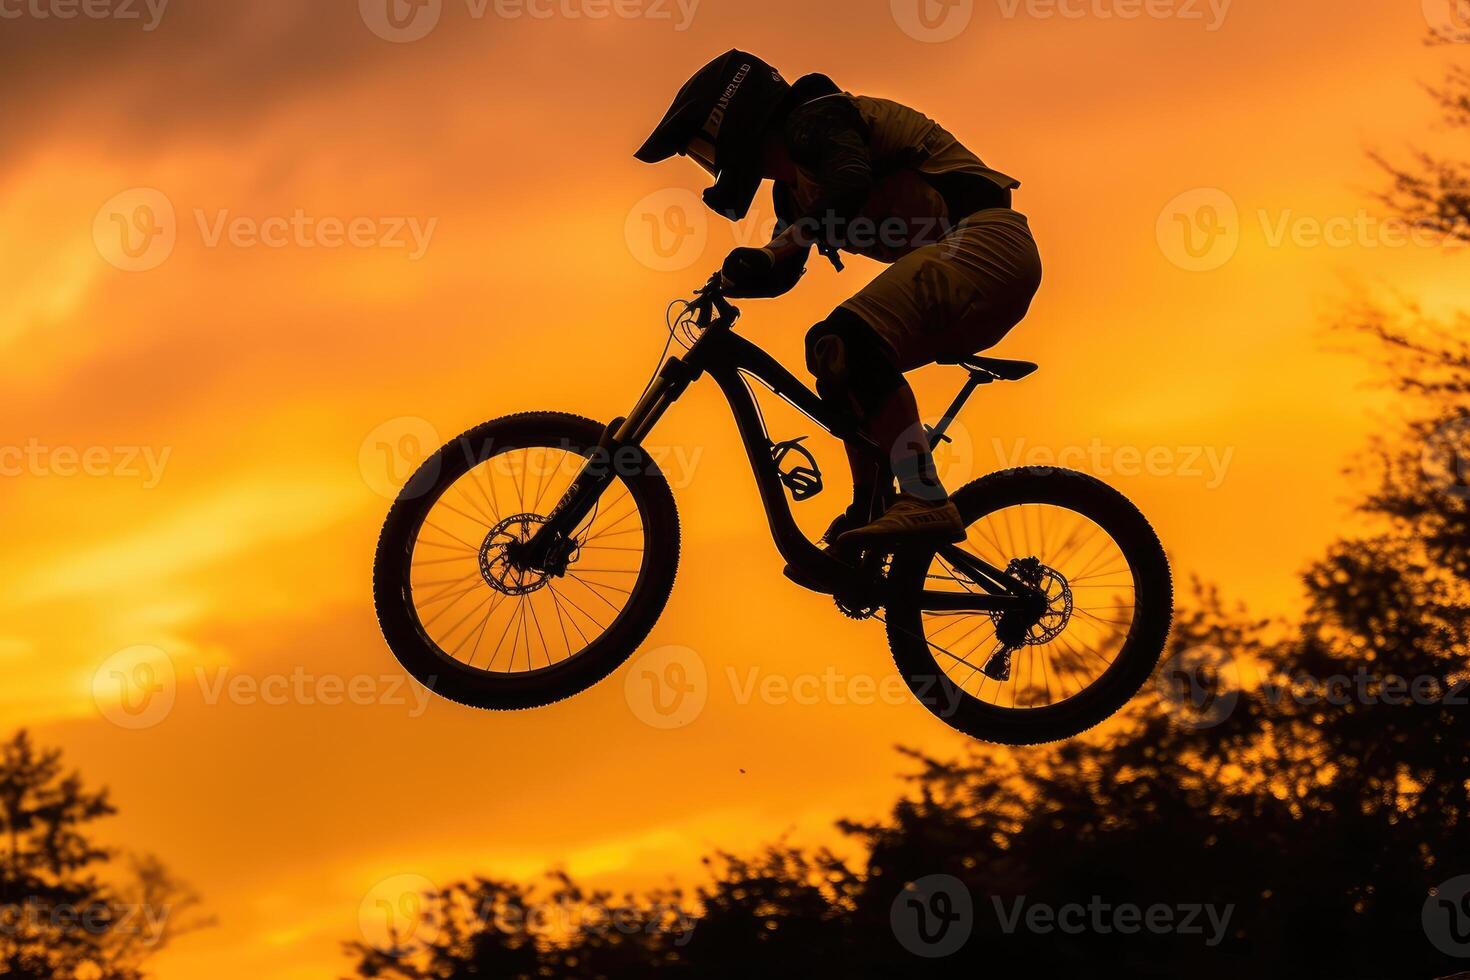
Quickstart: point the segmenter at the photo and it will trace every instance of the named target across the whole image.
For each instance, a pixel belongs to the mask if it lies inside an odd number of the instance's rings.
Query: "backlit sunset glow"
[[[895,674],[880,624],[850,621],[784,579],[730,415],[712,384],[695,386],[649,439],[681,509],[683,555],[669,608],[632,662],[584,695],[528,713],[479,712],[434,697],[409,679],[383,643],[370,598],[377,530],[402,484],[431,450],[484,419],[539,408],[605,420],[628,413],[665,343],[664,308],[702,283],[736,244],[762,244],[774,218],[766,191],[749,220],[731,227],[698,205],[706,176],[685,159],[644,167],[631,154],[691,70],[737,43],[795,75],[822,70],[848,90],[916,105],[1023,184],[1015,199],[1039,241],[1046,276],[1030,315],[993,353],[1041,363],[1034,378],[980,390],[938,460],[950,487],[1007,465],[1064,465],[1099,475],[1139,503],[1167,547],[1182,594],[1196,575],[1268,617],[1300,612],[1302,569],[1354,520],[1355,485],[1342,471],[1395,406],[1325,322],[1362,292],[1410,294],[1437,313],[1470,303],[1463,250],[1408,229],[1372,197],[1385,181],[1365,150],[1400,158],[1444,135],[1423,90],[1466,45],[1423,46],[1435,25],[1416,2],[966,3],[958,31],[941,3],[837,2],[431,3],[432,25],[401,0],[324,3],[171,0],[101,16],[56,17],[56,3],[0,4],[5,139],[0,147],[1,442],[0,720],[54,746],[119,806],[106,841],[157,854],[200,893],[216,924],[173,943],[153,966],[163,979],[343,976],[342,941],[378,938],[396,901],[472,873],[517,880],[557,867],[614,889],[698,880],[702,854],[779,838],[844,847],[832,820],[880,815],[899,788],[897,744],[948,754],[965,741],[915,706]],[[802,334],[881,268],[856,257],[841,274],[817,260],[791,297],[744,303],[740,329],[804,377]],[[840,445],[769,396],[764,415],[776,439],[809,435],[830,489],[795,512],[814,536],[845,503]],[[700,671],[701,700],[669,721],[638,678],[670,667]],[[927,419],[948,405],[964,373],[935,365],[911,376]]]

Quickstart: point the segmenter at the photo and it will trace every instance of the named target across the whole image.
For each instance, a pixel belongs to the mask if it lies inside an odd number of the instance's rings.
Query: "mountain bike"
[[[771,442],[751,382],[761,384],[836,437],[863,439],[849,414],[823,400],[760,348],[733,330],[741,312],[725,297],[718,274],[676,309],[659,367],[629,414],[606,425],[568,414],[540,412],[509,416],[476,426],[435,452],[416,471],[386,517],[375,560],[374,599],[383,634],[404,669],[436,694],[479,709],[520,709],[550,704],[583,691],[609,675],[639,647],[666,606],[679,564],[680,528],[671,488],[644,445],[650,432],[693,382],[707,375],[720,388],[733,414],[777,549],[805,584],[816,583],[848,617],[882,618],[897,669],[916,699],[949,726],[977,739],[1029,745],[1073,736],[1111,716],[1135,694],[1158,661],[1172,621],[1172,580],[1165,553],[1147,520],[1123,495],[1089,475],[1055,468],[1016,468],[983,476],[952,494],[967,527],[967,539],[955,545],[874,547],[853,566],[828,555],[797,528],[789,499],[808,500],[822,489],[821,469],[800,441]],[[936,448],[972,394],[984,384],[1020,381],[1038,370],[1034,363],[973,356],[946,361],[969,374],[959,395],[927,436]],[[886,510],[896,493],[892,482],[871,504],[874,518]],[[665,359],[676,336],[686,352]],[[876,461],[887,455],[868,442]]]

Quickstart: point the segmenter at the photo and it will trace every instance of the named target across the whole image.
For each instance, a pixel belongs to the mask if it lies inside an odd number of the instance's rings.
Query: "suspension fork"
[[[525,544],[515,560],[524,567],[553,572],[563,567],[575,548],[575,533],[627,462],[622,450],[639,447],[652,429],[698,375],[698,371],[677,357],[670,357],[627,418],[616,419],[605,428],[598,444],[547,520]]]

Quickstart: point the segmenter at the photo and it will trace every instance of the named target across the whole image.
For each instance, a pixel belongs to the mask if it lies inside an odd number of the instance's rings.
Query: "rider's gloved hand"
[[[721,269],[726,294],[734,298],[758,298],[772,295],[772,280],[776,264],[774,254],[767,248],[741,247],[733,250],[727,257]]]

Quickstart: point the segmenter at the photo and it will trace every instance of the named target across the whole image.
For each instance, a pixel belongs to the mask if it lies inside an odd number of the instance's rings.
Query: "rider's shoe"
[[[820,540],[824,545],[823,552],[838,562],[856,567],[861,555],[861,547],[838,546],[838,539],[848,531],[861,527],[867,516],[866,510],[855,503],[834,519]],[[788,563],[783,570],[783,575],[793,582],[809,590],[826,593],[831,593],[832,583],[811,577],[801,569]]]
[[[952,500],[930,501],[906,493],[899,495],[895,503],[876,521],[842,534],[837,541],[837,546],[867,548],[878,542],[897,544],[914,543],[955,543],[965,540],[966,532],[962,517]]]

